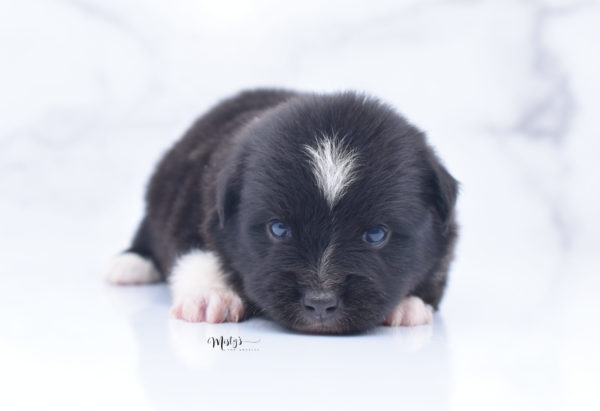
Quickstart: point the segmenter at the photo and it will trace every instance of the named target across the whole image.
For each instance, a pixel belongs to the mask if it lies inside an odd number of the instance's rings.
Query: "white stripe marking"
[[[333,208],[347,190],[349,186],[356,178],[355,173],[358,157],[357,153],[344,147],[343,141],[338,141],[335,136],[331,138],[324,135],[322,140],[318,141],[316,148],[308,145],[303,146],[308,156],[309,154],[311,167],[316,180],[317,185],[324,196],[330,208]]]

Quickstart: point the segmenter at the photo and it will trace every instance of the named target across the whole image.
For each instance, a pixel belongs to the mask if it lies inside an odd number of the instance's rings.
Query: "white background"
[[[595,1],[308,1],[288,3],[280,1],[0,0],[0,391],[1,410],[59,409],[64,410],[298,409],[567,410],[600,409],[598,397],[600,329],[599,188],[600,5]],[[110,257],[126,247],[142,213],[143,188],[155,162],[201,112],[241,88],[275,86],[314,91],[361,90],[382,98],[427,132],[432,144],[462,185],[458,208],[461,236],[448,292],[433,325],[407,329],[379,328],[366,335],[349,337],[295,335],[263,319],[224,325],[189,324],[169,318],[170,297],[165,285],[130,288],[107,287],[99,279]],[[222,351],[209,347],[207,338],[224,335],[259,341],[255,351]]]

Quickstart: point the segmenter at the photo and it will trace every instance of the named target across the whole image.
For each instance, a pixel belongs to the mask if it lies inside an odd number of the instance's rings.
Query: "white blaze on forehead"
[[[344,194],[348,187],[355,180],[355,171],[357,164],[358,155],[355,151],[347,149],[343,144],[334,137],[323,136],[323,139],[318,141],[316,147],[312,147],[308,145],[304,146],[306,152],[310,158],[310,164],[318,186],[325,198],[331,209]]]

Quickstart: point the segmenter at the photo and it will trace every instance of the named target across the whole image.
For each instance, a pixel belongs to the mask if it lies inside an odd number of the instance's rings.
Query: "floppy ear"
[[[458,183],[450,173],[445,168],[437,157],[432,151],[428,150],[426,156],[431,168],[431,172],[427,181],[430,197],[445,229],[453,213],[458,193]]]
[[[217,200],[217,210],[220,228],[224,227],[225,223],[237,210],[240,200],[242,183],[243,159],[242,155],[234,155],[229,158],[226,166],[218,173],[217,178],[216,192]]]

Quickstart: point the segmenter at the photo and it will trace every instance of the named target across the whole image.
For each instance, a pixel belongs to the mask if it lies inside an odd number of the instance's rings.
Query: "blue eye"
[[[287,238],[291,236],[291,230],[287,225],[282,222],[278,220],[272,220],[268,225],[269,230],[272,235],[276,238],[280,239],[285,238]]]
[[[364,233],[362,238],[364,242],[373,245],[378,245],[384,242],[387,236],[388,230],[383,226],[377,226],[369,230]]]

